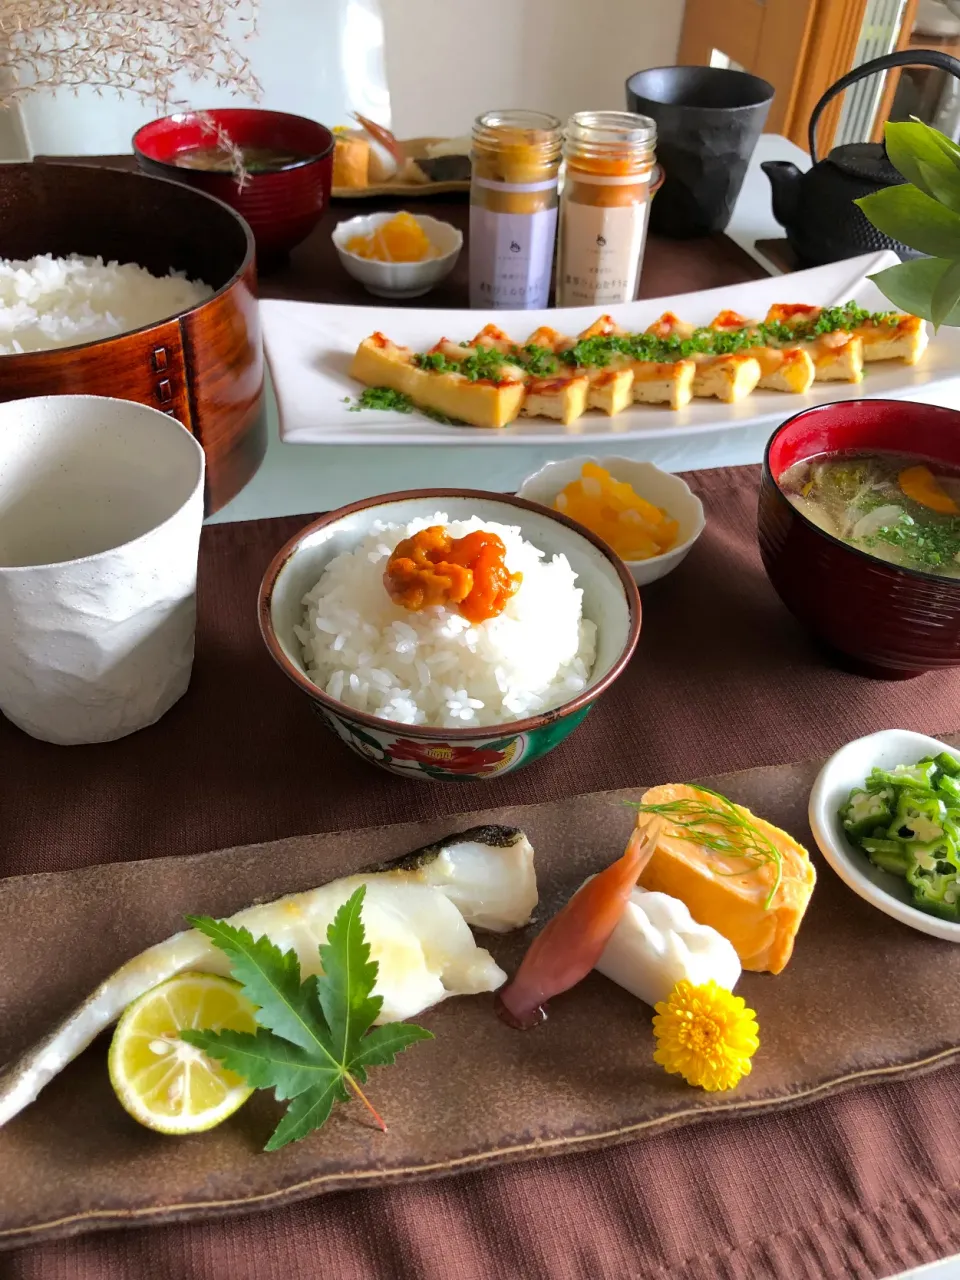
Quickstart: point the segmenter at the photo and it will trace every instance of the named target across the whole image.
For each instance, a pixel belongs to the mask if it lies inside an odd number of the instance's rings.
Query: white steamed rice
[[[331,559],[317,585],[305,596],[305,625],[296,629],[310,678],[329,695],[351,707],[399,723],[464,728],[496,725],[532,716],[570,700],[587,686],[596,655],[596,625],[582,616],[582,594],[567,558],[560,554],[545,563],[544,554],[521,536],[520,529],[474,518],[450,522],[443,513],[402,526],[377,522],[372,533],[354,548]],[[455,539],[481,528],[498,535],[505,543],[507,568],[523,575],[521,586],[498,617],[473,625],[455,611],[439,607],[412,613],[392,601],[382,581],[387,560],[399,541],[430,525],[443,524]]]
[[[80,257],[56,258],[49,254],[26,260],[0,259],[0,355],[55,349],[116,336],[186,311],[213,295],[214,289],[201,281],[189,281],[180,273],[158,278],[137,264],[104,263],[102,258]]]

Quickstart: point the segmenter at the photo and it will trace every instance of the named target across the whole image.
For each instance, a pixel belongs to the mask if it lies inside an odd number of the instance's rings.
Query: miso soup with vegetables
[[[781,475],[778,485],[795,507],[821,529],[863,552],[905,568],[947,577],[960,577],[960,472],[938,463],[926,462],[914,456],[889,453],[857,454],[849,453],[817,457],[796,464]]]
[[[311,158],[310,156],[274,147],[250,145],[239,148],[243,166],[249,175],[276,172],[286,167]],[[236,167],[236,154],[215,144],[208,144],[182,150],[173,157],[173,163],[179,167],[225,173],[232,173]]]
[[[914,907],[947,920],[960,921],[960,762],[947,751],[912,764],[901,764],[890,770],[874,768],[861,788],[854,789],[839,815],[848,840],[862,849],[875,866],[908,881]]]

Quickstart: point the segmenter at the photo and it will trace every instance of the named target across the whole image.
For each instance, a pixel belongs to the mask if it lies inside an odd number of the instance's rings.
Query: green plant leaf
[[[393,1063],[397,1054],[415,1042],[433,1038],[432,1033],[414,1024],[402,1023],[391,1023],[372,1028],[360,1041],[356,1051],[351,1060],[351,1072],[364,1082],[366,1068],[370,1066],[389,1065]]]
[[[363,894],[358,891],[338,911],[328,931],[327,943],[319,948],[323,974],[313,980],[312,986],[329,1028],[333,1050],[340,1061],[347,1062],[355,1055],[360,1040],[379,1015],[383,1002],[381,996],[371,996],[377,978],[378,966],[370,961],[370,947],[366,941],[361,916]]]
[[[366,886],[361,885],[336,913],[319,952],[323,972],[301,982],[299,961],[295,952],[282,952],[267,936],[254,939],[248,930],[206,917],[191,917],[189,922],[227,954],[233,973],[256,1008],[257,1031],[255,1035],[229,1030],[183,1030],[180,1038],[220,1061],[256,1088],[272,1088],[278,1101],[292,1101],[265,1149],[271,1151],[305,1136],[326,1122],[336,1101],[347,1101],[353,1093],[362,1100],[384,1131],[386,1127],[361,1090],[369,1067],[394,1063],[397,1053],[417,1041],[433,1038],[429,1031],[404,1022],[372,1027],[382,1008],[382,997],[372,995],[379,969],[371,960],[361,915]]]
[[[955,213],[960,213],[960,169],[951,164],[941,168],[934,168],[922,160],[918,160],[918,168],[930,195]]]
[[[222,1062],[229,1069],[240,1075],[255,1088],[274,1088],[277,1099],[283,1100],[295,1097],[332,1077],[338,1079],[339,1075],[335,1063],[319,1061],[304,1049],[262,1028],[253,1034],[226,1029],[221,1031],[183,1029],[179,1038]]]
[[[937,131],[922,122],[889,122],[885,129],[885,147],[890,160],[903,177],[928,195],[936,196],[936,192],[930,188],[921,170],[921,164],[926,164],[928,168],[937,171],[959,173],[953,157],[942,148],[937,139]]]
[[[931,319],[936,329],[946,322],[951,314],[956,310],[960,313],[960,261],[954,261],[944,271],[935,287],[931,301]]]
[[[941,132],[929,126],[925,125],[932,135],[935,142],[946,155],[953,160],[953,161],[960,168],[960,145]],[[916,116],[911,119],[917,123],[921,123]]]
[[[265,1151],[274,1151],[291,1142],[300,1140],[325,1124],[331,1113],[334,1103],[344,1098],[338,1093],[337,1079],[332,1079],[300,1094],[290,1105],[265,1147]]]
[[[933,316],[933,297],[942,277],[952,264],[952,260],[940,258],[925,258],[898,264],[869,277],[896,308],[931,321]],[[942,322],[951,325],[960,324],[960,308],[956,308]]]
[[[886,234],[920,252],[937,257],[960,258],[960,215],[943,206],[935,199],[911,184],[886,188],[854,201],[873,225]]]
[[[247,998],[258,1008],[257,1021],[262,1026],[309,1051],[316,1048],[326,1028],[318,1022],[315,1011],[303,997],[299,962],[295,951],[283,952],[266,937],[255,939],[246,929],[206,917],[187,917],[189,923],[225,953],[230,961],[232,974],[240,983]]]

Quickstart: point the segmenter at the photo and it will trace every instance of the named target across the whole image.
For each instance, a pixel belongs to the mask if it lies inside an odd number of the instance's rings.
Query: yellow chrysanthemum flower
[[[758,1027],[755,1012],[745,1007],[745,1001],[712,981],[700,986],[682,980],[676,985],[667,1001],[656,1004],[653,1025],[657,1046],[653,1059],[669,1073],[679,1074],[690,1084],[712,1092],[733,1088],[751,1069],[751,1058],[759,1046]]]

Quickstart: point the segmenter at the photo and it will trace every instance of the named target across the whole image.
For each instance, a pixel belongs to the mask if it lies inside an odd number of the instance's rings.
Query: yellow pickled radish
[[[660,509],[637,494],[629,483],[615,480],[605,469],[589,461],[583,465],[580,478],[568,484],[555,500],[555,509],[578,521],[604,540],[625,560],[645,560],[664,553],[676,543],[679,531],[677,522]]]
[[[346,247],[348,251],[363,258],[385,262],[419,262],[435,255],[436,251],[415,217],[407,212],[401,212],[365,236],[356,236],[349,240]]]

